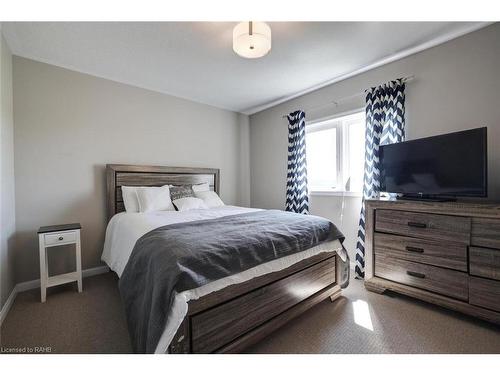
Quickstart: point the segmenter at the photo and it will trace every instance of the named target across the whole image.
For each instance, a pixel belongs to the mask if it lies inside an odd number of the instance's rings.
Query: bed
[[[164,353],[239,353],[316,304],[328,298],[333,301],[341,295],[340,280],[346,275],[341,275],[341,269],[346,267],[340,258],[346,255],[341,243],[341,238],[320,243],[305,250],[275,259],[182,292],[176,292],[158,340],[145,352]],[[158,166],[115,165],[107,165],[108,225],[105,244],[102,258],[123,281],[122,275],[130,266],[130,257],[139,239],[161,228],[183,227],[203,223],[211,224],[230,219],[263,216],[262,210],[231,206],[225,206],[208,210],[196,210],[184,212],[156,212],[145,214],[126,214],[120,186],[148,186],[209,184],[210,189],[218,193],[220,188],[219,170],[208,168],[186,168]],[[137,326],[131,328],[131,319],[129,315],[129,330],[137,330]]]

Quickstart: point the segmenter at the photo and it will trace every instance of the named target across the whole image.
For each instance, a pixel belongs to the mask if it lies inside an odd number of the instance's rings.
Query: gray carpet
[[[77,293],[76,283],[63,285],[48,289],[46,303],[40,303],[40,289],[19,293],[1,328],[1,347],[50,347],[52,353],[131,353],[131,347],[124,314],[117,286],[118,279],[113,272],[83,279],[83,293]]]
[[[399,295],[380,295],[366,291],[360,281],[352,280],[350,286],[336,302],[324,301],[277,331],[263,341],[248,350],[249,353],[500,353],[500,328],[484,322]],[[109,273],[84,279],[84,290],[82,294],[76,293],[76,286],[69,285],[51,289],[45,304],[39,303],[39,292],[34,290],[19,294],[1,329],[0,344],[4,347],[51,347],[52,353],[129,353],[131,348],[117,286],[117,280],[115,274]]]

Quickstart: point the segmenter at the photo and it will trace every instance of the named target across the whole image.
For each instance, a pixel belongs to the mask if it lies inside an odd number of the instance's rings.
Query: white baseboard
[[[2,308],[0,312],[0,327],[11,308],[13,304],[18,293],[38,288],[40,287],[40,279],[36,279],[16,284],[13,289],[6,302]],[[105,266],[96,267],[82,270],[82,277],[84,278],[92,276],[109,272],[109,267]]]
[[[17,293],[16,286],[15,285],[5,303],[0,311],[0,326],[1,326],[3,322],[11,308],[17,295]]]
[[[17,293],[22,292],[40,287],[40,279],[35,279],[37,280],[32,280],[20,283],[19,283],[15,286],[16,290]]]
[[[100,274],[106,273],[110,271],[109,267],[107,266],[98,266],[100,267],[89,268],[82,271],[82,277],[84,278],[89,277]]]
[[[21,292],[33,289],[39,288],[40,286],[40,279],[35,279],[37,280],[32,280],[16,284],[17,292]],[[82,277],[84,278],[100,274],[105,273],[109,271],[109,267],[105,266],[100,266],[98,267],[91,268],[83,270],[82,271]]]

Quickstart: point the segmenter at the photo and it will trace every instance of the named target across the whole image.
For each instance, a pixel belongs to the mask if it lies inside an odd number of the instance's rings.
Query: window
[[[358,112],[349,115],[314,123],[306,124],[306,153],[308,176],[308,187],[310,192],[348,192],[361,193],[363,185],[365,112]]]

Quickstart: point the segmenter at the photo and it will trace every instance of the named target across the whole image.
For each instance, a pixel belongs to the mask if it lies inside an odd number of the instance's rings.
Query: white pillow
[[[224,206],[225,205],[223,201],[220,198],[214,191],[204,191],[200,192],[195,192],[195,196],[198,198],[202,199],[205,204],[206,204],[208,208],[212,208]]]
[[[139,206],[139,212],[164,211],[175,211],[175,208],[172,203],[170,196],[170,190],[168,185],[160,187],[141,187],[137,188],[137,195]]]
[[[205,209],[209,208],[207,206],[202,199],[191,197],[186,197],[184,198],[180,198],[173,201],[173,202],[176,208],[177,206],[178,211],[187,211],[197,209]]]
[[[136,191],[139,187],[131,186],[122,186],[121,188],[123,200],[126,212],[130,212],[134,213],[135,212],[139,212],[139,206],[138,199]]]
[[[195,193],[198,192],[200,192],[209,191],[210,189],[209,183],[202,183],[200,184],[192,185],[192,188]]]

